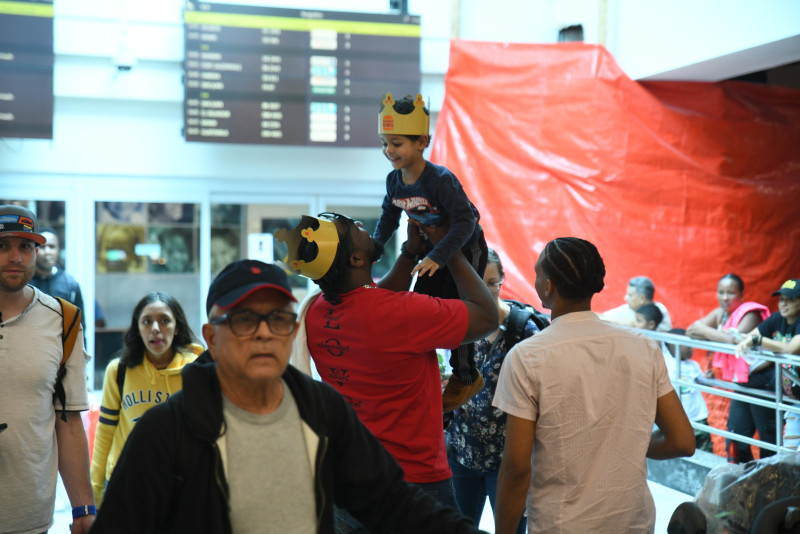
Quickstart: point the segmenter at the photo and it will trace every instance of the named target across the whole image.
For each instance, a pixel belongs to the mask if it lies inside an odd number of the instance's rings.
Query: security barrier
[[[795,384],[800,385],[800,380],[795,367],[786,368],[784,365],[800,367],[800,356],[787,354],[777,354],[767,351],[750,351],[763,360],[771,361],[775,366],[775,383],[774,392],[744,387],[736,383],[722,380],[698,377],[694,382],[680,376],[680,366],[677,366],[677,376],[672,382],[676,388],[683,387],[697,389],[706,393],[765,407],[775,409],[777,443],[770,443],[737,434],[696,422],[690,422],[694,428],[724,437],[729,439],[781,453],[796,452],[783,446],[784,413],[788,412],[800,414],[800,401],[786,397],[781,386],[783,377],[787,377]],[[670,344],[688,346],[698,349],[735,355],[735,345],[694,339],[681,335],[645,330],[636,330],[657,341]]]

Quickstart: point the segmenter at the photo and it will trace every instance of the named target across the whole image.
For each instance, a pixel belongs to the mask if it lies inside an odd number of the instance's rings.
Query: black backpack
[[[541,330],[545,329],[550,323],[549,317],[532,306],[512,299],[505,299],[505,302],[511,305],[510,312],[507,319],[505,335],[507,342],[506,346],[510,349],[525,337],[525,326],[529,318],[532,319],[536,326]]]

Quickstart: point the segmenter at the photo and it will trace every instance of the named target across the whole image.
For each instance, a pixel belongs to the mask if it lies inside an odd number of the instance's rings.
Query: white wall
[[[465,39],[478,40],[535,43],[552,43],[557,41],[559,30],[569,25],[582,24],[584,28],[584,37],[587,42],[598,42],[601,8],[606,2],[602,0],[495,0],[488,4],[485,0],[460,0],[457,9],[459,28],[458,36]]]
[[[632,78],[708,81],[716,81],[800,60],[800,3],[796,0],[669,0],[495,0],[490,3],[480,0],[461,0],[458,7],[459,37],[467,39],[516,42],[555,42],[559,29],[572,24],[583,24],[585,41],[604,45],[611,52],[622,69]]]
[[[656,2],[648,0],[609,0],[609,39],[606,45],[626,73],[632,78],[679,79],[715,81],[800,60],[800,2],[793,0],[672,0],[668,2]],[[714,59],[735,56],[737,61],[725,62],[725,69],[716,69]],[[700,69],[681,73],[679,69],[700,63]],[[757,54],[745,54],[749,50],[755,50]]]

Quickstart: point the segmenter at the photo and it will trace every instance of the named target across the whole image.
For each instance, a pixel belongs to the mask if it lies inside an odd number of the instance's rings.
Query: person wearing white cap
[[[94,519],[95,510],[89,477],[89,460],[87,439],[79,412],[89,409],[85,368],[89,358],[84,349],[82,328],[63,368],[67,372],[57,381],[64,351],[62,308],[54,298],[29,285],[34,273],[37,247],[46,241],[39,229],[36,217],[30,210],[16,205],[0,205],[0,388],[0,529],[0,533],[28,534],[45,532],[52,526],[57,476],[59,471],[73,507],[72,534],[87,532]]]

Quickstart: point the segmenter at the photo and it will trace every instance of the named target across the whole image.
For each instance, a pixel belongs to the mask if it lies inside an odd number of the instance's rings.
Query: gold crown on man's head
[[[335,223],[330,220],[303,215],[299,224],[293,230],[283,229],[279,230],[274,234],[278,241],[288,244],[288,254],[282,261],[291,271],[314,280],[322,278],[328,271],[333,263],[339,243],[339,235]],[[304,241],[317,244],[317,256],[311,261],[307,262],[298,258],[299,248]],[[314,221],[318,221],[318,228],[314,230]]]
[[[383,107],[379,115],[379,134],[388,135],[429,135],[430,116],[424,111],[425,103],[420,93],[414,101],[414,110],[408,114],[401,114],[394,110],[394,105],[395,101],[392,97],[391,93],[387,93],[383,99]]]

